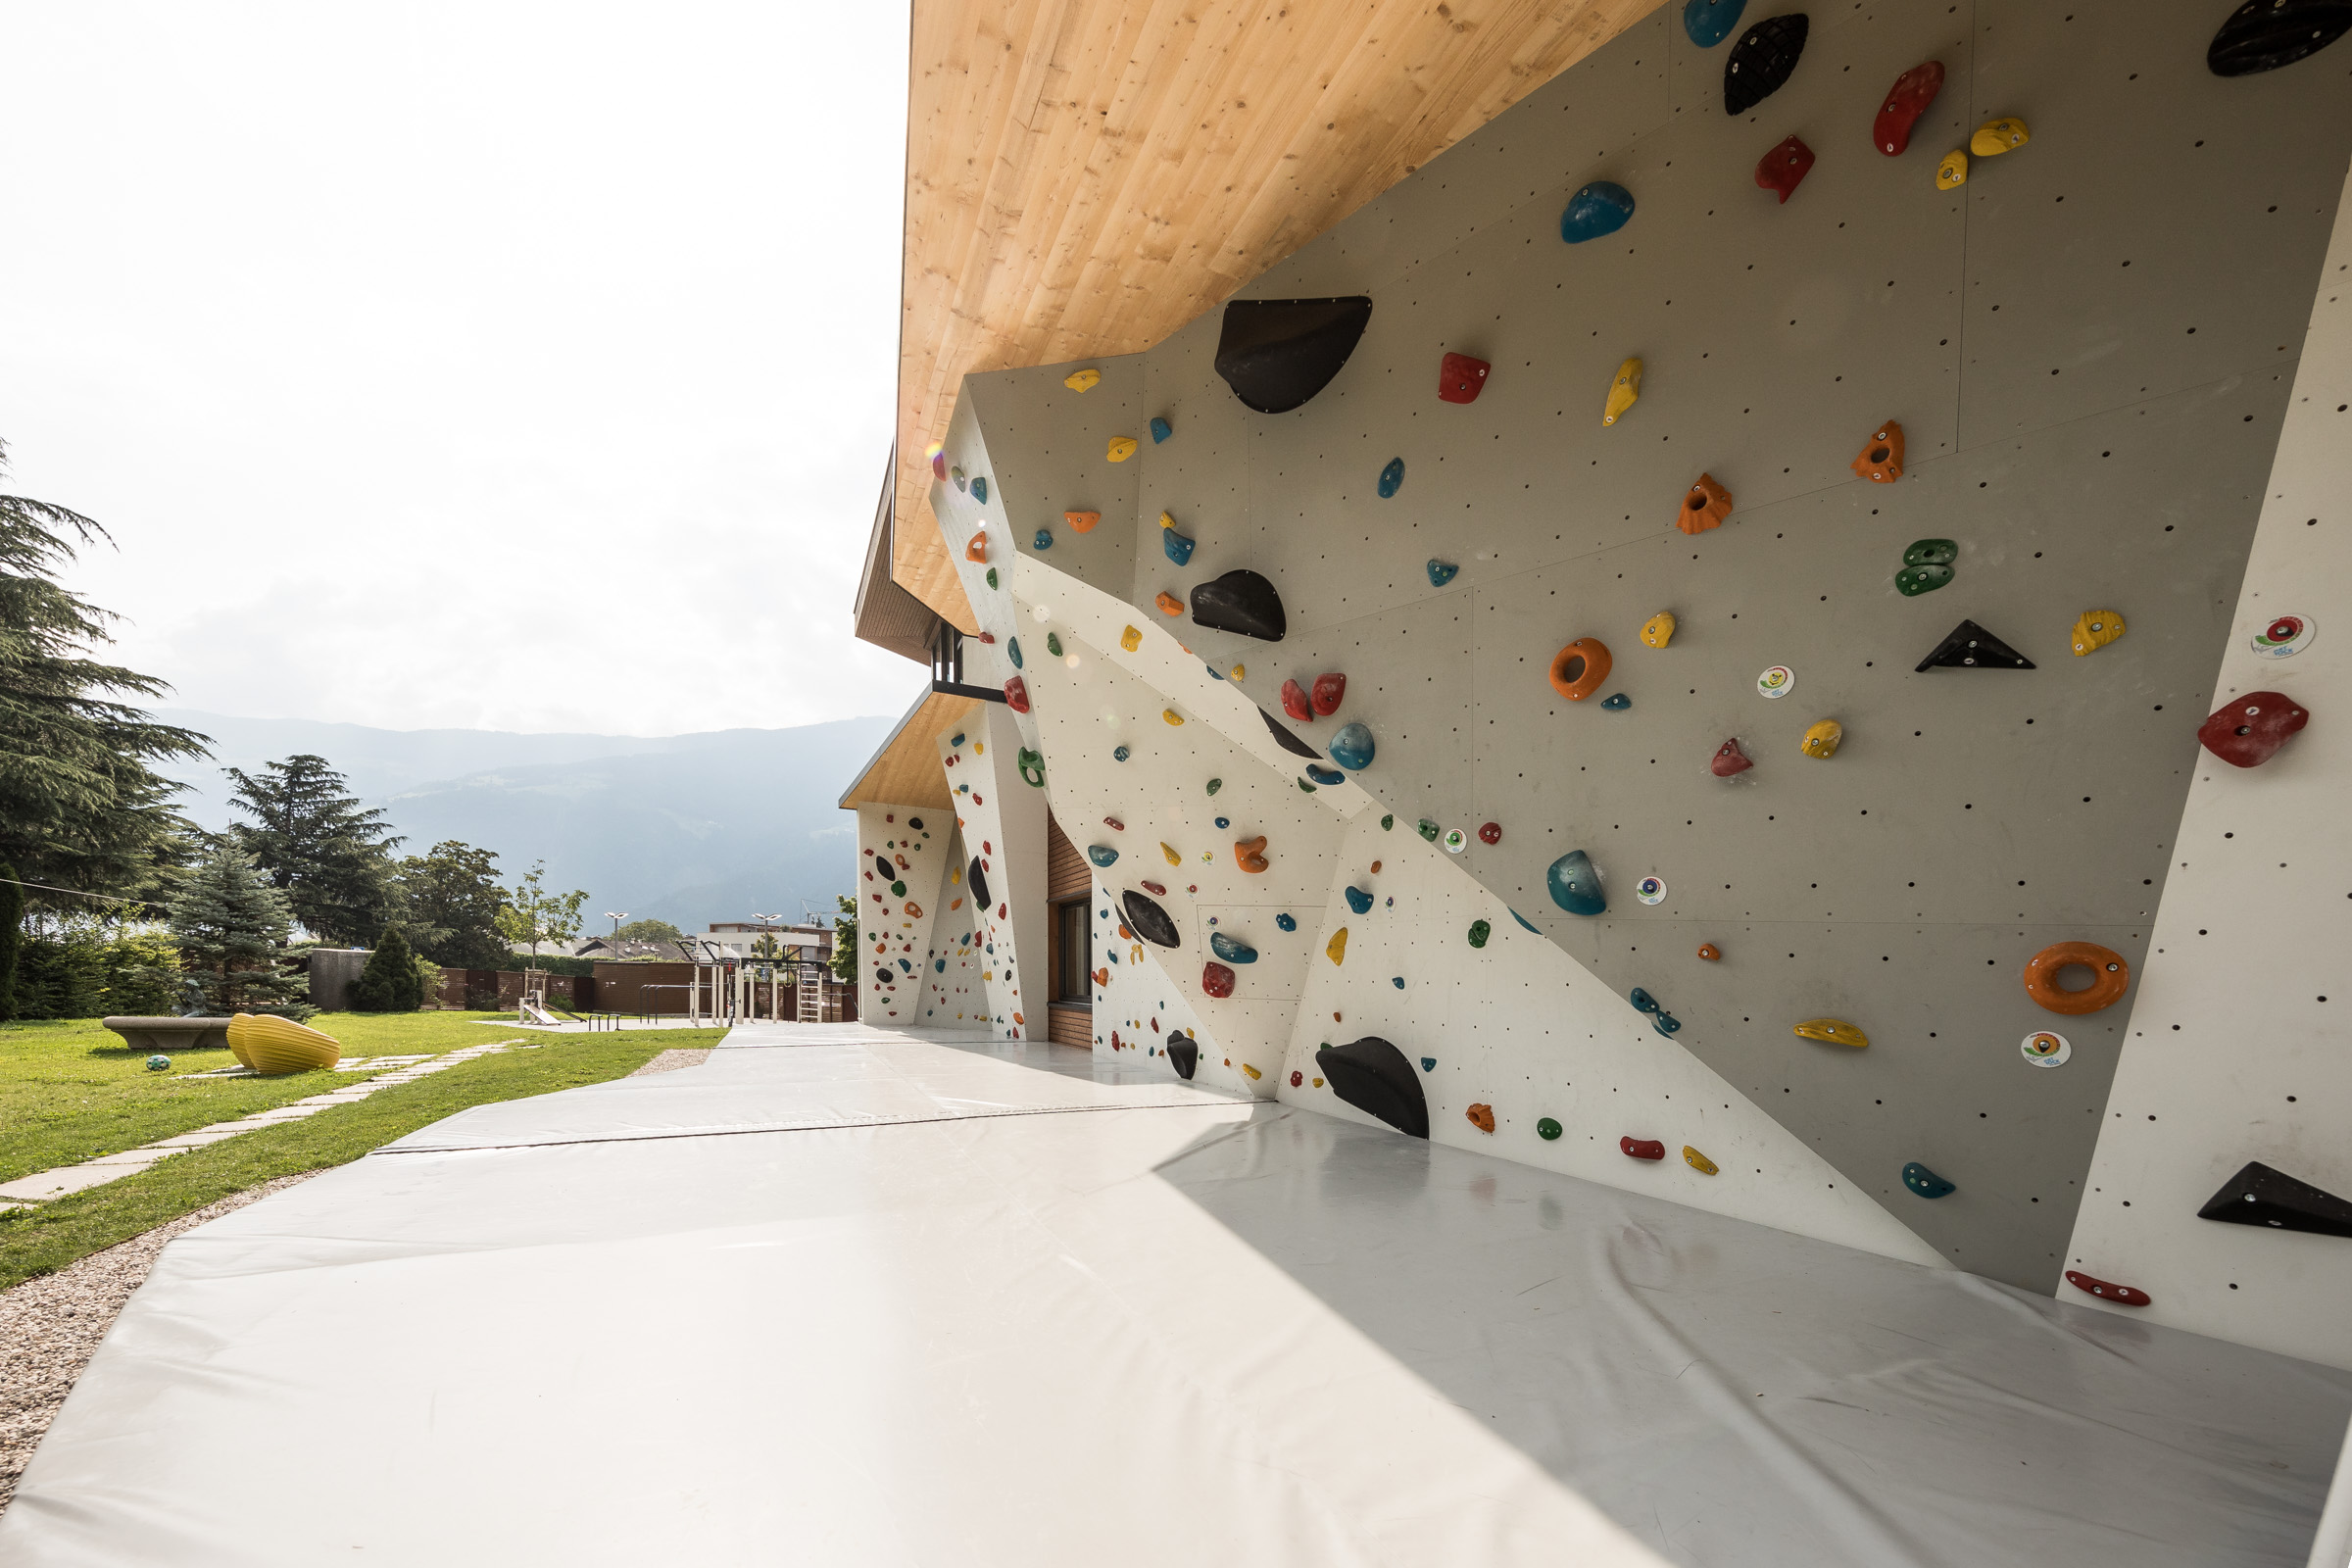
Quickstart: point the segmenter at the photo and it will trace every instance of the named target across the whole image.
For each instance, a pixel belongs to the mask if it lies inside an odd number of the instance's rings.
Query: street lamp
[[[627,911],[605,911],[605,916],[613,921],[613,930],[612,935],[617,936],[619,923],[627,917]]]

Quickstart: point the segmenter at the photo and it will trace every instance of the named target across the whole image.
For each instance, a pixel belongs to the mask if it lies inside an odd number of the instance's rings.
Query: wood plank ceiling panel
[[[1653,9],[1659,0],[913,0],[898,436],[897,580],[967,632],[976,626],[927,504],[926,444],[944,437],[964,373],[1140,351],[1167,336]]]

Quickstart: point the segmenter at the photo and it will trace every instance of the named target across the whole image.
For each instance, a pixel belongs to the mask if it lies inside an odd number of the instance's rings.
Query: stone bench
[[[104,1027],[121,1035],[132,1049],[162,1054],[208,1049],[228,1050],[227,1032],[231,1019],[221,1017],[131,1016],[110,1016],[101,1020]]]

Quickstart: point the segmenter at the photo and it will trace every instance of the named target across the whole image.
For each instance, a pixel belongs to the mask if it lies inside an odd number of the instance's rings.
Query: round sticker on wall
[[[2027,1061],[2039,1067],[2055,1067],[2064,1064],[2071,1056],[2071,1046],[2065,1037],[2050,1031],[2038,1031],[2025,1037],[2021,1044],[2021,1053]]]
[[[1463,830],[1456,828],[1446,831],[1442,841],[1445,849],[1449,853],[1458,855],[1464,852],[1468,839]]]
[[[1774,665],[1761,672],[1756,680],[1756,688],[1760,695],[1769,699],[1778,699],[1784,697],[1793,690],[1795,679],[1793,671],[1787,666]]]
[[[1661,904],[1666,896],[1666,884],[1658,877],[1648,876],[1640,880],[1636,887],[1636,894],[1641,903],[1647,906],[1655,906]]]
[[[2252,635],[2248,644],[2254,653],[2275,659],[2291,658],[2308,647],[2316,633],[2316,623],[2310,615],[2289,613],[2277,616]]]

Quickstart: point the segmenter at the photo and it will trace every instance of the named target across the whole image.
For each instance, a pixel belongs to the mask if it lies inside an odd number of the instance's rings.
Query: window
[[[1067,1004],[1091,1005],[1091,898],[1062,902],[1054,906],[1056,957],[1053,1001]]]

